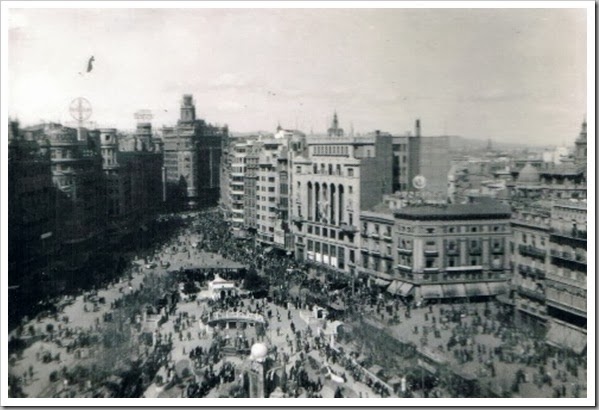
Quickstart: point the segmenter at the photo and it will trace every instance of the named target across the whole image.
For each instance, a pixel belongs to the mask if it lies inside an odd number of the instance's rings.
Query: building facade
[[[220,164],[222,152],[222,139],[228,135],[228,126],[220,127],[208,124],[203,120],[196,118],[195,106],[192,95],[183,95],[180,111],[180,119],[175,127],[164,127],[162,131],[163,141],[164,164],[166,172],[166,179],[168,184],[169,198],[183,201],[193,206],[199,203],[209,204],[216,204],[219,197],[220,183]]]
[[[16,121],[9,124],[8,163],[8,193],[9,197],[8,218],[9,241],[8,246],[8,288],[18,290],[19,295],[26,295],[49,275],[57,245],[57,232],[55,208],[56,194],[52,180],[50,154],[48,149],[41,149],[39,141],[25,139]]]
[[[498,203],[472,203],[474,204],[435,206],[426,205],[402,208],[394,211],[394,232],[396,237],[393,241],[396,247],[394,253],[395,273],[390,291],[406,298],[412,297],[415,301],[432,300],[457,299],[473,300],[479,298],[486,298],[507,292],[507,283],[510,273],[507,246],[510,234],[510,223],[511,213],[509,207]]]
[[[341,138],[337,137],[311,138],[307,140],[308,150],[305,154],[293,156],[291,167],[292,204],[291,209],[291,218],[293,222],[294,248],[296,258],[309,261],[343,271],[354,274],[357,255],[360,246],[359,227],[360,211],[371,207],[382,200],[383,195],[391,193],[392,169],[391,137],[379,134],[368,137]]]
[[[420,120],[416,120],[415,127],[415,135],[401,136],[393,136],[393,191],[415,191],[416,189],[413,185],[414,178],[418,175],[425,177],[426,185],[418,189],[441,200],[446,200],[448,195],[448,176],[451,166],[449,152],[449,138],[445,136],[423,137],[421,133],[421,127]]]

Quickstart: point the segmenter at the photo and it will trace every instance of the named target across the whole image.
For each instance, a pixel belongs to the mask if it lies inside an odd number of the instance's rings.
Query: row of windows
[[[330,155],[342,155],[346,156],[349,155],[349,146],[329,145],[318,145],[313,147],[313,155],[319,155],[323,156]]]
[[[342,231],[338,231],[334,229],[330,228],[322,228],[318,226],[308,225],[307,228],[307,233],[328,238],[335,239],[342,241],[346,238],[350,243],[354,243],[354,239],[352,235],[348,235],[347,238]]]
[[[457,226],[435,227],[423,227],[425,232],[428,234],[441,233],[470,233],[485,232],[485,228],[489,232],[501,232],[506,230],[506,225],[498,225],[488,226],[484,225],[480,226],[475,226],[469,225],[467,226]],[[412,232],[413,228],[409,226],[400,226],[399,229],[400,232]]]

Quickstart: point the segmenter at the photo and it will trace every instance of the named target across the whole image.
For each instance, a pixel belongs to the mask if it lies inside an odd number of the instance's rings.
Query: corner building
[[[428,205],[402,208],[394,212],[395,224],[394,236],[396,269],[395,280],[390,286],[389,292],[418,301],[432,300],[436,301],[456,299],[469,300],[482,299],[504,293],[508,290],[509,269],[507,245],[509,239],[511,211],[509,207],[498,203],[474,203],[461,205],[432,206]]]

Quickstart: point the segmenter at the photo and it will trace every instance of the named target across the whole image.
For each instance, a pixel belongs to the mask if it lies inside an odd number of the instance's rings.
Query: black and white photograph
[[[44,2],[2,1],[2,406],[534,406],[593,406],[595,402],[595,276],[595,214],[595,1],[247,2]]]

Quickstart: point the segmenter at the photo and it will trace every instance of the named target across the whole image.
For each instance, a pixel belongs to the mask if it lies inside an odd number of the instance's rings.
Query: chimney
[[[420,119],[416,119],[415,125],[415,129],[416,137],[420,137],[421,136],[421,132]]]

